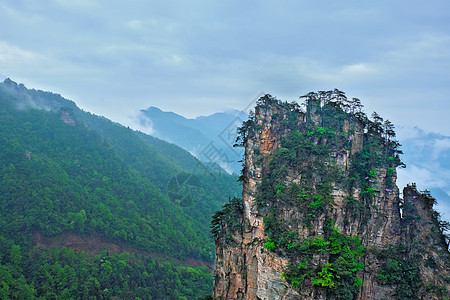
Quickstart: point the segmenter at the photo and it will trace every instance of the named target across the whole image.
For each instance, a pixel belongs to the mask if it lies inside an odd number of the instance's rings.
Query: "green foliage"
[[[269,238],[267,238],[267,242],[264,244],[265,248],[269,251],[273,251],[275,248],[275,242],[273,241]]]
[[[304,202],[309,200],[311,196],[311,192],[310,191],[300,187],[294,183],[296,185],[292,185],[291,187],[292,189],[296,189],[297,193],[295,193],[296,199],[300,201],[300,202]]]
[[[388,167],[388,171],[386,175],[388,177],[392,177],[394,175],[395,171],[395,169],[391,167]]]
[[[395,168],[393,167],[388,167],[386,175],[386,182],[385,184],[387,189],[393,189],[395,184],[393,177],[395,173]]]
[[[310,205],[311,209],[315,211],[321,209],[323,206],[323,197],[319,195],[312,196],[315,201],[313,201]]]
[[[308,269],[308,263],[300,262],[298,268],[301,269]]]
[[[369,197],[373,197],[375,195],[376,191],[376,189],[372,187],[367,187],[366,189],[361,191],[362,196],[363,195],[367,194]]]
[[[232,146],[237,147],[243,147],[246,140],[247,140],[250,129],[254,127],[254,121],[251,119],[248,120],[243,122],[243,125],[237,129],[238,134],[234,145]]]
[[[373,170],[371,170],[370,172],[369,170],[368,177],[373,178],[375,178],[379,173],[379,171]]]
[[[396,166],[401,166],[399,144],[394,138],[395,134],[392,123],[385,121],[375,112],[370,121],[363,111],[360,99],[349,99],[340,90],[312,92],[304,96],[306,111],[299,113],[297,108],[267,95],[259,100],[256,110],[261,117],[271,114],[272,122],[280,132],[281,142],[279,149],[264,160],[269,162],[255,196],[255,210],[266,215],[263,219],[266,233],[268,238],[264,245],[267,250],[272,251],[288,259],[290,263],[283,277],[293,288],[300,288],[311,284],[325,289],[328,296],[338,299],[355,299],[362,284],[362,279],[356,275],[365,267],[361,261],[365,250],[358,237],[351,237],[341,234],[331,221],[335,212],[330,210],[335,204],[332,194],[334,186],[348,191],[346,209],[354,219],[358,218],[363,225],[372,212],[371,204],[377,194],[378,182],[383,179],[380,175],[386,170],[387,176],[386,188],[391,188]],[[366,133],[361,137],[362,148],[358,153],[353,153],[352,143],[356,142],[355,131],[361,124]],[[248,123],[241,134],[244,138],[258,133],[255,123]],[[345,166],[340,163],[346,154],[350,153],[350,166]],[[324,235],[317,236],[320,223],[325,217]],[[298,232],[306,232],[313,238],[300,240]],[[293,207],[297,209],[295,216],[291,219],[286,215],[286,211],[291,211]],[[355,190],[362,191],[355,198]],[[307,122],[299,122],[299,116]],[[344,224],[348,224],[349,220],[344,220]]]
[[[209,294],[213,279],[206,267],[199,267],[195,268],[178,265],[170,261],[162,262],[147,256],[134,255],[129,253],[111,254],[104,252],[94,256],[83,252],[76,252],[69,248],[63,247],[59,249],[55,247],[45,249],[33,248],[26,252],[20,251],[21,261],[17,261],[10,257],[3,257],[0,266],[0,291],[1,299],[51,299],[55,298],[68,299],[82,299],[95,298],[99,299],[122,298],[133,299],[137,297],[144,299],[169,299],[186,297],[192,299]],[[17,246],[0,237],[0,247],[4,250],[11,249],[12,253]],[[27,279],[17,270],[24,269]]]
[[[315,285],[320,285],[323,287],[334,288],[336,285],[333,279],[336,276],[330,271],[334,271],[331,264],[328,263],[322,268],[320,272],[318,272],[318,277],[312,279],[312,284]]]
[[[317,237],[312,240],[312,244],[311,244],[315,249],[316,252],[321,252],[327,249],[328,243],[321,237]]]
[[[225,233],[230,234],[237,230],[241,229],[242,227],[243,209],[242,200],[238,198],[232,198],[223,206],[222,210],[218,211],[213,215],[210,226],[211,232],[215,240],[216,240]]]
[[[132,131],[104,119],[76,111],[89,125],[96,126],[99,133],[105,134],[105,138],[88,129],[75,118],[75,125],[66,124],[60,120],[59,113],[35,110],[15,110],[2,103],[0,110],[0,161],[4,167],[0,169],[0,177],[3,183],[0,187],[0,233],[21,245],[30,246],[32,231],[37,231],[46,237],[55,236],[67,231],[83,234],[95,234],[120,244],[126,244],[135,248],[168,255],[183,259],[187,256],[212,262],[214,253],[214,244],[208,233],[209,218],[226,200],[225,195],[238,195],[239,185],[234,183],[235,178],[224,174],[214,177],[209,174],[196,175],[202,185],[195,195],[196,202],[184,209],[172,203],[165,190],[172,177],[183,171],[152,146],[145,143]],[[31,153],[29,160],[26,155],[27,151]],[[173,156],[172,161],[176,162],[178,158]]]
[[[314,130],[316,131],[308,131],[307,134],[309,136],[314,136],[314,135],[318,136],[335,135],[336,133],[332,130],[322,127],[318,127]]]
[[[306,279],[310,279],[313,285],[319,285],[326,288],[330,295],[334,295],[339,299],[353,299],[357,295],[362,284],[362,280],[356,274],[363,269],[365,265],[360,261],[364,254],[365,250],[358,237],[348,237],[342,234],[330,224],[330,232],[327,239],[320,237],[316,237],[312,239],[306,239],[294,249],[285,249],[290,253],[296,253],[301,259],[296,268],[293,263],[284,275],[287,282],[293,287],[297,287],[302,285]],[[330,258],[328,263],[321,267],[314,268],[307,262],[312,260],[314,253],[319,253]]]
[[[190,258],[212,262],[214,255],[214,242],[208,231],[211,215],[225,203],[228,197],[238,195],[241,188],[236,182],[236,177],[205,170],[198,160],[181,148],[131,130],[103,118],[81,111],[75,104],[56,95],[22,88],[19,94],[4,90],[4,85],[0,85],[0,199],[0,235],[15,246],[7,250],[1,248],[0,259],[7,257],[9,265],[1,264],[0,294],[9,294],[12,298],[27,299],[29,294],[42,295],[37,284],[33,286],[32,271],[25,262],[39,264],[44,258],[37,250],[29,257],[34,234],[39,233],[44,240],[54,240],[64,233],[79,236],[94,236],[134,251],[145,251],[163,257],[183,260]],[[179,174],[194,174],[201,186],[196,192],[192,205],[185,207],[176,204],[167,194],[168,183]],[[20,103],[25,98],[50,103],[51,111],[32,109],[16,110],[16,103]],[[95,290],[102,287],[102,281],[87,267],[79,272],[87,276],[84,282]],[[41,277],[40,284],[53,286],[53,277]],[[74,122],[69,124],[61,120],[62,113],[70,115]],[[178,270],[177,264],[171,264],[171,272],[180,275],[184,271]],[[48,292],[45,297],[50,298],[61,293],[55,290]],[[189,295],[178,289],[169,295]],[[67,292],[62,298],[81,298]],[[178,192],[185,193],[190,192],[182,185]],[[68,271],[57,269],[56,275]],[[210,290],[212,281],[207,281]]]
[[[420,270],[417,264],[417,259],[413,256],[406,256],[406,249],[404,245],[399,244],[399,245],[390,247],[389,249],[381,251],[379,255],[384,261],[380,268],[378,276],[380,281],[384,284],[396,284],[396,291],[400,299],[418,299],[419,291],[422,285],[422,282],[419,275]]]
[[[281,194],[283,191],[285,187],[282,185],[278,185],[276,194]]]
[[[63,230],[69,230],[80,233],[95,232],[115,240],[159,252],[164,251],[160,245],[166,244],[156,240],[158,236],[151,232],[163,232],[166,228],[179,228],[183,234],[192,235],[187,239],[192,241],[196,239],[191,230],[180,229],[186,224],[195,220],[171,205],[161,188],[155,185],[153,181],[128,169],[123,162],[109,150],[102,153],[104,147],[87,142],[77,148],[72,145],[70,153],[64,153],[57,147],[51,147],[55,154],[43,152],[38,141],[34,146],[32,161],[21,160],[15,164],[21,167],[12,172],[3,169],[2,176],[9,184],[1,187],[4,205],[9,207],[3,211],[6,221],[18,212],[25,217],[25,231],[17,221],[7,221],[8,226],[3,227],[3,234],[10,234],[14,232],[31,232],[32,228],[37,229],[45,235],[59,234]],[[170,221],[161,218],[162,215],[172,216]],[[18,235],[13,234],[12,238],[23,237],[22,233]],[[198,239],[198,246],[203,245],[202,239]],[[167,251],[172,254],[177,253],[175,249]],[[82,139],[81,133],[75,140]],[[192,221],[183,221],[186,217]],[[28,198],[27,204],[22,203]],[[172,235],[176,240],[183,241]],[[158,206],[162,208],[153,209]]]
[[[349,187],[350,189],[358,185],[363,190],[362,195],[365,200],[371,199],[374,195],[373,187],[371,187],[371,183],[376,179],[379,174],[379,171],[374,169],[386,168],[386,188],[392,189],[394,184],[392,178],[395,172],[395,167],[404,165],[402,164],[398,156],[401,152],[398,148],[400,145],[390,139],[390,144],[386,145],[385,138],[376,134],[367,135],[367,139],[364,143],[363,149],[359,152],[354,154],[351,162],[350,175],[349,177],[355,179],[349,181]],[[378,129],[371,128],[373,132],[378,132]],[[395,136],[395,133],[390,132],[390,137]]]

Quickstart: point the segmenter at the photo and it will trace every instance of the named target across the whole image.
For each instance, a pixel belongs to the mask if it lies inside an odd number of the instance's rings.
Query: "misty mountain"
[[[139,119],[141,126],[146,126],[151,128],[152,135],[161,139],[174,143],[190,152],[203,161],[209,163],[215,163],[219,165],[229,173],[239,173],[242,167],[239,161],[242,157],[242,149],[237,149],[232,147],[235,141],[236,136],[236,129],[248,116],[244,113],[236,110],[232,110],[221,113],[217,113],[207,116],[201,116],[194,119],[189,119],[172,112],[165,112],[155,107],[149,107],[148,109],[142,110]]]
[[[2,112],[0,137],[3,141],[1,154],[10,153],[22,164],[29,160],[42,158],[42,167],[49,163],[59,166],[58,168],[49,167],[49,170],[59,170],[64,173],[86,172],[83,168],[91,169],[96,178],[110,178],[112,174],[102,174],[101,171],[111,165],[115,169],[114,177],[121,177],[119,185],[134,178],[135,182],[127,182],[131,185],[148,185],[155,197],[156,205],[168,205],[172,199],[169,192],[171,181],[181,175],[192,174],[205,186],[199,188],[197,198],[192,204],[196,209],[185,207],[182,215],[205,223],[195,225],[197,229],[204,228],[197,233],[207,236],[210,215],[216,211],[230,196],[238,196],[240,187],[236,182],[237,177],[221,173],[214,177],[214,170],[208,170],[206,166],[188,152],[177,146],[132,130],[110,120],[80,110],[74,102],[63,98],[57,94],[30,89],[7,78],[0,86],[0,97]],[[11,157],[3,156],[3,166],[9,166]],[[197,211],[210,210],[206,215],[199,215]],[[82,180],[87,184],[87,179],[77,176],[75,182]],[[210,185],[222,187],[226,192],[217,190]],[[82,165],[83,161],[92,160],[90,164]],[[210,253],[206,255],[211,260],[214,254]],[[101,187],[109,188],[109,184],[102,184]],[[47,184],[42,179],[42,184]],[[67,138],[73,135],[73,139]]]
[[[53,93],[33,90],[7,79],[0,84],[0,279],[0,298],[13,299],[55,298],[57,294],[65,298],[147,298],[151,296],[156,299],[191,298],[210,293],[212,276],[206,267],[198,268],[193,267],[212,265],[214,254],[213,241],[209,233],[210,218],[228,199],[239,195],[241,187],[237,182],[237,177],[211,170],[188,152],[177,146],[140,133],[104,118],[80,110],[74,102]]]

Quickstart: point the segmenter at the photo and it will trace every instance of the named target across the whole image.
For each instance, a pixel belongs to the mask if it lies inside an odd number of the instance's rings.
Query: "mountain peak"
[[[242,201],[232,201],[214,215],[211,228],[216,240],[216,253],[214,297],[232,298],[240,294],[247,299],[405,299],[412,295],[425,299],[435,299],[427,286],[434,285],[440,298],[448,297],[450,271],[448,245],[443,232],[445,225],[433,208],[435,201],[428,192],[418,192],[415,184],[407,185],[401,199],[396,182],[396,167],[402,166],[399,147],[392,124],[377,115],[369,121],[358,100],[349,101],[341,91],[308,93],[304,108],[295,103],[282,102],[267,94],[258,100],[254,115],[242,125],[237,142],[245,148],[244,167],[240,179],[243,183]]]
[[[13,81],[8,77],[9,78],[4,79],[2,83],[6,84],[7,85],[17,85],[17,83]]]
[[[163,112],[160,108],[153,106],[151,106],[146,109],[141,110],[143,111],[154,111]]]

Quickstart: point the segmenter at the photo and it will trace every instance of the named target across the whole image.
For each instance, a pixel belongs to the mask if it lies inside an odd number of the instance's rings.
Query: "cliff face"
[[[343,94],[328,93],[326,98],[316,94],[309,94],[306,100],[306,109],[302,110],[295,104],[283,103],[267,95],[260,99],[252,117],[241,129],[241,140],[245,150],[245,161],[242,178],[243,182],[242,204],[236,202],[216,217],[216,256],[214,298],[221,299],[405,299],[411,298],[440,299],[448,295],[450,276],[448,247],[442,235],[439,220],[432,208],[434,200],[427,194],[420,193],[412,186],[405,187],[402,200],[396,185],[396,167],[400,165],[398,144],[394,139],[393,125],[376,115],[374,121],[369,121],[361,111],[360,102],[349,103]]]

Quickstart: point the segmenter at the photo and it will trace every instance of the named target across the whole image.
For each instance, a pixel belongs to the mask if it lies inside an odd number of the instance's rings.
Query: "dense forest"
[[[74,103],[56,94],[28,89],[6,79],[0,86],[0,298],[25,299],[59,299],[84,298],[103,299],[112,297],[150,299],[194,299],[211,293],[213,279],[209,269],[198,265],[211,266],[214,258],[214,245],[208,230],[210,216],[231,197],[238,196],[241,188],[236,177],[214,171],[180,148],[78,109]],[[94,241],[84,249],[70,245],[69,239]],[[95,241],[100,241],[103,248],[99,248]]]

